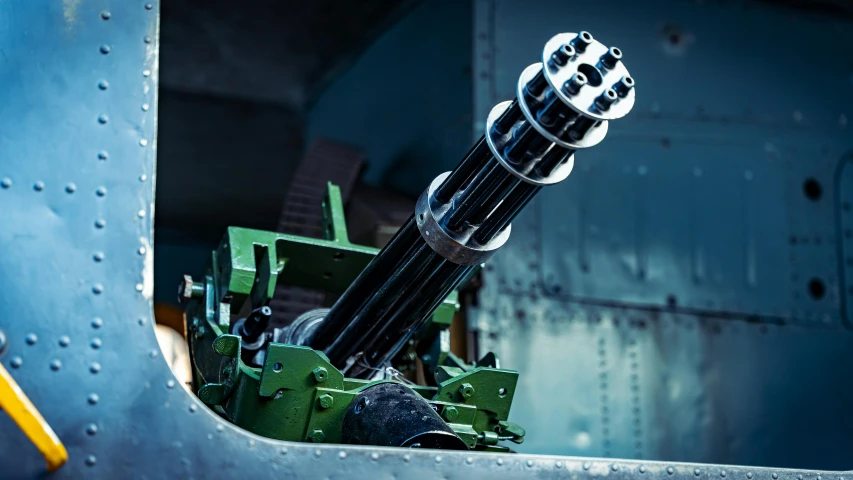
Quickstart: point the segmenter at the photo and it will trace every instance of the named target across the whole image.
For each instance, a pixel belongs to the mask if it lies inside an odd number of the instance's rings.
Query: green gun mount
[[[448,328],[459,306],[455,290],[446,297],[415,337],[429,348],[431,362],[422,362],[432,373],[435,385],[414,385],[395,369],[388,368],[379,379],[346,378],[341,370],[332,365],[324,353],[306,346],[267,341],[262,361],[255,366],[243,353],[244,339],[233,327],[240,319],[268,303],[278,283],[319,290],[338,296],[354,281],[377,253],[377,249],[351,244],[348,239],[339,188],[329,183],[323,206],[325,240],[234,227],[229,228],[220,245],[212,254],[202,284],[186,277],[178,295],[186,304],[186,333],[190,346],[193,371],[193,389],[201,400],[232,423],[259,435],[282,440],[339,443],[345,441],[345,416],[361,393],[380,383],[395,382],[416,393],[469,449],[505,451],[505,447],[498,446],[499,440],[523,441],[524,429],[507,421],[517,381],[517,372],[499,369],[493,353],[474,365],[467,365],[450,352],[447,340]]]

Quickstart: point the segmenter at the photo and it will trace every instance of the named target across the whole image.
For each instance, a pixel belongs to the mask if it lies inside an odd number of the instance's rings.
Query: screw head
[[[326,380],[328,376],[328,372],[326,368],[322,367],[316,367],[312,372],[317,383],[321,383]]]
[[[470,384],[469,383],[465,383],[460,386],[459,391],[459,392],[464,398],[468,399],[472,398],[475,392],[475,391],[474,387]]]
[[[322,443],[325,439],[325,435],[323,431],[319,429],[314,429],[309,436],[309,440],[312,442],[317,443]]]
[[[458,410],[452,406],[446,406],[443,410],[443,414],[444,418],[448,421],[453,421],[457,419],[459,414]]]
[[[334,402],[334,397],[327,393],[326,394],[322,394],[319,398],[319,403],[321,408],[326,409],[330,408],[333,406]]]

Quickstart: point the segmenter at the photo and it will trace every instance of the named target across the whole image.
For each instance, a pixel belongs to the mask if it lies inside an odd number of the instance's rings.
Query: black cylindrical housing
[[[386,382],[371,386],[361,391],[348,408],[342,423],[342,443],[364,445],[416,448],[467,450],[467,446],[461,438],[457,436],[425,399],[403,384],[395,382]]]

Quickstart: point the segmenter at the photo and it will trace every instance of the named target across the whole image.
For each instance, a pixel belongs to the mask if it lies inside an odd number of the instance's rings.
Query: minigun
[[[413,214],[381,251],[349,242],[339,188],[330,184],[323,205],[325,239],[318,239],[231,227],[211,257],[203,279],[183,278],[178,295],[186,304],[185,320],[193,371],[192,389],[204,403],[231,422],[256,434],[283,440],[406,447],[508,451],[501,441],[523,442],[525,430],[508,419],[519,373],[501,368],[492,352],[473,364],[465,362],[450,351],[448,325],[459,306],[456,289],[509,239],[512,221],[543,187],[561,182],[572,172],[575,151],[596,145],[605,138],[609,122],[629,113],[635,101],[634,81],[623,64],[621,49],[603,46],[587,32],[558,34],[545,44],[540,62],[525,68],[517,82],[516,99],[497,104],[488,115],[484,134],[454,170],[437,176],[418,199]],[[306,311],[286,327],[270,329],[270,301],[277,283],[309,288],[338,296],[331,308]],[[424,384],[416,384],[400,372],[417,360],[427,373]]]

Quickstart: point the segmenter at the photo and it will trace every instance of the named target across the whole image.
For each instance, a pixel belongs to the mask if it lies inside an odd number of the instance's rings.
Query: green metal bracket
[[[203,296],[193,295],[187,308],[187,337],[190,343],[195,389],[202,400],[237,425],[259,435],[289,441],[340,442],[343,418],[351,402],[361,390],[379,382],[345,378],[322,353],[306,347],[273,343],[269,345],[262,368],[251,368],[240,360],[240,336],[227,334],[232,317],[269,301],[277,283],[315,289],[334,294],[343,293],[379,250],[349,243],[339,188],[329,183],[323,206],[324,240],[242,228],[231,227],[212,256],[204,281]],[[494,359],[469,366],[448,351],[447,330],[459,305],[457,293],[453,291],[445,300],[419,335],[425,344],[438,345],[435,355],[441,366],[434,369],[439,387],[409,386],[431,403],[469,447],[497,451],[503,448],[495,445],[499,439],[522,440],[523,429],[506,421],[517,380],[516,372],[489,368],[497,365]]]

